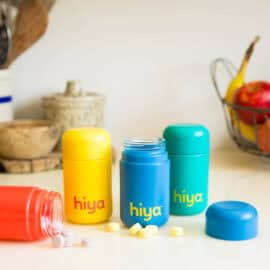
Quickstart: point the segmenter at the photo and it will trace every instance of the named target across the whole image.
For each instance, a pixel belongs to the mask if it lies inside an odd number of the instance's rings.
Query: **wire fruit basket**
[[[253,154],[270,158],[270,125],[268,120],[270,113],[270,109],[258,109],[256,108],[239,106],[235,104],[226,102],[226,101],[222,94],[218,77],[218,72],[221,67],[224,69],[229,76],[232,81],[237,71],[237,69],[234,64],[230,61],[222,58],[218,58],[213,61],[210,65],[210,73],[213,84],[218,97],[221,103],[223,111],[225,118],[227,128],[230,136],[239,148],[244,151]],[[244,124],[240,119],[239,112],[246,112],[253,116],[253,124],[251,125]],[[264,124],[257,123],[257,116],[264,117]]]

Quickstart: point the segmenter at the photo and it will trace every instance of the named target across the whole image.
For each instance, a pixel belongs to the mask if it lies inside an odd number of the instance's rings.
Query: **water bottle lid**
[[[202,125],[198,124],[175,124],[167,126],[164,131],[163,136],[166,140],[166,145],[168,153],[177,155],[184,154],[204,154],[209,152],[209,132],[207,128]]]
[[[256,237],[258,232],[258,214],[256,208],[248,203],[240,201],[222,201],[213,204],[209,206],[206,212],[206,234],[212,237],[225,240],[229,240],[233,241],[244,240],[250,239]]]
[[[111,139],[109,133],[105,129],[99,128],[77,128],[75,129],[71,129],[66,131],[63,136],[62,141],[63,155],[63,159],[74,160],[78,161],[82,160],[97,159],[112,159],[112,152]]]

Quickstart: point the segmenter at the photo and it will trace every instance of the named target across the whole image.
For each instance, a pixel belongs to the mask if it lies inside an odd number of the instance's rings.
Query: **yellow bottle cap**
[[[62,138],[62,143],[63,159],[74,160],[74,161],[94,159],[112,159],[112,153],[111,138],[109,133],[105,129],[99,128],[78,128],[74,129],[67,130],[64,134]]]

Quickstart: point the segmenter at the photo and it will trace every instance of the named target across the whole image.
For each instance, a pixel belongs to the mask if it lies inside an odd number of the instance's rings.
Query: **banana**
[[[255,143],[256,143],[256,133],[254,127],[247,124],[242,121],[239,121],[239,126],[237,126],[240,132],[244,138],[250,142]]]
[[[227,103],[232,104],[234,100],[234,97],[237,90],[244,85],[245,81],[245,77],[249,61],[254,50],[256,43],[260,40],[260,36],[256,36],[255,38],[249,46],[245,53],[240,67],[236,75],[232,80],[229,85],[226,93],[225,100]],[[253,143],[257,142],[256,141],[256,136],[254,127],[247,124],[240,120],[237,120],[237,116],[235,112],[232,108],[228,106],[228,111],[231,118],[232,124],[235,128],[239,129],[240,132],[244,138]]]

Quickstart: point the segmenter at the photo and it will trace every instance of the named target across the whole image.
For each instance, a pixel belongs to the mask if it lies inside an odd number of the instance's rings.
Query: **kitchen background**
[[[115,144],[119,149],[125,136],[150,136],[161,135],[163,128],[168,124],[174,122],[198,122],[204,124],[210,129],[213,149],[236,149],[227,132],[220,104],[214,91],[209,74],[209,62],[218,57],[227,57],[238,65],[247,46],[256,34],[260,34],[262,39],[251,61],[247,76],[249,80],[262,79],[269,80],[270,60],[269,20],[270,1],[266,0],[253,1],[241,0],[214,1],[210,0],[143,0],[57,0],[50,13],[49,24],[46,34],[31,48],[14,62],[11,69],[16,118],[42,118],[41,96],[55,92],[64,91],[66,81],[70,79],[78,79],[82,81],[82,85],[85,90],[99,91],[106,95],[107,101],[105,123],[112,135]]]

